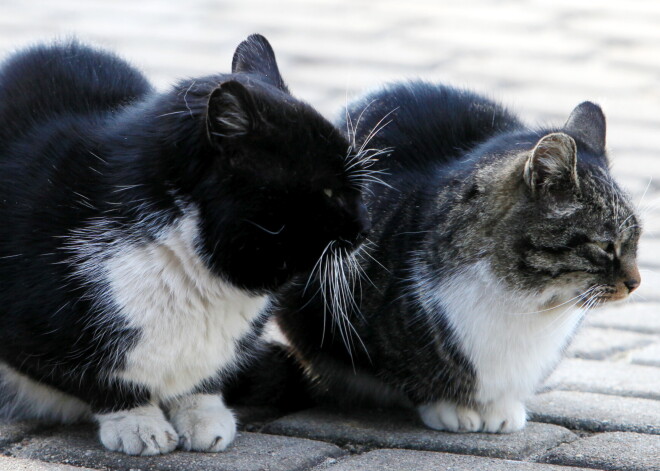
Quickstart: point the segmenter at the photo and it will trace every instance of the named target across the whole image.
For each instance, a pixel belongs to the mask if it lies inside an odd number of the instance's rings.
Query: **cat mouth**
[[[630,296],[634,290],[638,287],[640,283],[639,279],[633,279],[629,280],[620,280],[612,285],[597,285],[591,289],[591,295],[586,297],[578,304],[582,307],[589,305],[594,306],[612,302],[624,300]]]

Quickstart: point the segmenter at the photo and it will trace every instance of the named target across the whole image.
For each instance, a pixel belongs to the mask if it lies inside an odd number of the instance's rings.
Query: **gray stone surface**
[[[253,406],[241,406],[237,407],[231,407],[237,419],[239,430],[252,431],[257,431],[266,423],[274,420],[280,417],[284,414],[275,408],[271,407]]]
[[[586,324],[599,327],[623,329],[645,333],[660,333],[660,302],[650,302],[648,293],[641,298],[642,287],[640,287],[640,298],[645,300],[641,302],[620,303],[612,306],[605,306],[595,309],[587,315]],[[651,291],[660,295],[660,277],[654,281],[655,285],[648,288],[647,293]]]
[[[606,328],[587,327],[580,330],[574,338],[566,352],[567,356],[572,357],[586,359],[605,359],[615,354],[636,348],[647,346],[660,338],[657,336],[626,331],[622,331],[618,329]]]
[[[335,464],[320,466],[314,471],[437,471],[441,470],[456,471],[587,471],[582,468],[567,467],[489,458],[466,456],[444,453],[386,449],[373,451],[358,456],[346,458]]]
[[[599,434],[572,443],[563,445],[552,450],[538,460],[543,462],[574,466],[581,466],[606,470],[627,471],[660,471],[660,436],[621,432]]]
[[[540,453],[563,442],[569,442],[576,438],[575,434],[561,427],[547,424],[531,423],[522,431],[511,434],[491,434],[479,433],[461,434],[441,432],[430,429],[416,420],[415,412],[406,410],[388,411],[373,411],[363,410],[345,413],[320,408],[286,416],[266,426],[263,432],[303,437],[341,444],[357,444],[372,447],[401,448],[471,454],[485,456],[520,459]]]
[[[5,471],[83,471],[91,469],[89,468],[83,468],[60,464],[43,462],[32,460],[23,459],[0,456],[0,470]]]
[[[596,432],[611,431],[628,431],[655,434],[660,434],[660,401],[655,400],[623,397],[581,392],[559,391],[553,391],[548,393],[537,395],[527,404],[531,420],[542,422],[552,423],[570,428]]]
[[[136,457],[107,451],[100,444],[93,429],[85,427],[62,428],[52,436],[36,438],[6,450],[13,456],[84,467],[122,469],[132,469],[166,471],[179,471],[185,469],[195,469],[213,471],[303,471],[318,464],[328,457],[339,457],[345,452],[331,444],[302,439],[244,432],[240,433],[233,445],[225,452],[216,454],[176,452],[166,455],[151,457]]]
[[[650,366],[634,365],[623,362],[585,360],[580,359],[564,359],[545,383],[546,389],[555,389],[590,392],[615,395],[645,398],[660,400],[660,368]]]
[[[31,422],[27,421],[23,422],[4,422],[0,421],[0,449],[5,446],[11,443],[17,442],[37,431],[44,428],[44,426],[36,422]],[[0,402],[3,400],[0,397]]]
[[[630,358],[631,362],[637,364],[651,366],[660,367],[660,343],[655,343],[637,351],[631,353]]]

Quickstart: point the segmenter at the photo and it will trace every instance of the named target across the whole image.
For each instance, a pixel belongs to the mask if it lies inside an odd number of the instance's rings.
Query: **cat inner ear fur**
[[[260,76],[268,83],[288,93],[288,89],[280,74],[272,47],[265,37],[258,34],[253,34],[239,44],[234,54],[232,64],[232,73],[242,73],[255,74]]]
[[[524,180],[534,196],[551,194],[557,199],[562,199],[569,194],[579,190],[579,184],[577,172],[577,147],[573,138],[564,133],[551,133],[540,139],[531,153],[526,162],[524,170]]]
[[[240,83],[236,81],[229,81],[220,84],[210,95],[207,110],[207,120],[208,132],[212,141],[224,138],[234,138],[244,136],[254,131],[257,126],[259,114],[254,100],[249,91]]]
[[[604,114],[599,106],[591,102],[583,102],[573,110],[564,126],[564,130],[577,138],[585,144],[590,150],[599,155],[605,153],[606,135],[606,122]]]

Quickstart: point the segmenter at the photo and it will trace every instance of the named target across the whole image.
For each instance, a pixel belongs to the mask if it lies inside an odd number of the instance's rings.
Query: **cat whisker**
[[[598,285],[597,285],[588,288],[588,289],[573,297],[562,303],[555,306],[540,310],[527,312],[517,313],[513,313],[510,315],[517,316],[522,316],[538,314],[555,310],[559,307],[570,304],[574,305],[576,303],[572,302],[576,300],[578,302],[586,296],[587,296],[596,289]]]
[[[571,322],[572,315],[575,311],[575,307],[577,306],[578,316],[582,319],[586,314],[599,300],[600,293],[599,289],[604,285],[595,285],[583,293],[572,303],[558,315],[546,326],[538,332],[537,336],[551,336],[565,327],[568,322]],[[583,300],[584,302],[579,307],[579,305]]]
[[[359,153],[364,150],[364,149],[373,138],[388,125],[392,122],[392,120],[386,121],[388,122],[383,123],[388,117],[400,108],[398,106],[388,112],[373,126],[372,130],[368,133],[361,146],[357,153]]]

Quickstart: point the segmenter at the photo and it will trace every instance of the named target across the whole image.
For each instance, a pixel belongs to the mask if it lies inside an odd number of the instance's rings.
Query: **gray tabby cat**
[[[635,259],[641,224],[629,199],[612,178],[605,146],[606,120],[599,106],[586,101],[575,108],[563,127],[532,130],[498,104],[470,92],[419,82],[390,85],[353,103],[348,112],[348,128],[359,122],[354,146],[393,149],[389,157],[373,164],[370,171],[379,172],[384,184],[373,181],[366,187],[367,203],[373,222],[372,244],[361,248],[355,266],[322,266],[311,278],[291,287],[280,298],[277,319],[290,344],[290,353],[303,369],[316,400],[399,398],[416,407],[424,423],[436,430],[510,432],[523,428],[526,421],[525,402],[554,367],[585,312],[593,306],[627,297],[641,282]],[[343,327],[332,324],[332,319],[344,319]],[[389,125],[382,118],[391,112]],[[364,272],[358,283],[355,271]]]

